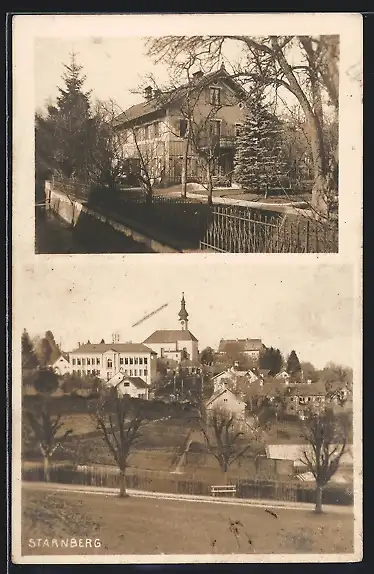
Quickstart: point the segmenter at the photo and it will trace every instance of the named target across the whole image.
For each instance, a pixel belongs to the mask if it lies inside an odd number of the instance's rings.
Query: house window
[[[119,362],[120,365],[123,365],[124,363],[124,361],[122,357],[120,357]]]
[[[125,365],[128,365],[129,364],[129,360],[126,356],[125,361]]]
[[[77,374],[80,378],[81,374],[81,370],[77,370]]]
[[[129,362],[130,360],[130,365],[133,365],[134,362],[132,357],[131,359],[130,357]]]
[[[226,398],[224,398],[223,401],[226,402],[229,400]]]
[[[100,358],[97,358],[96,360],[96,364],[99,365],[100,365]]]
[[[91,370],[87,370],[87,375],[90,375],[91,374]]]
[[[144,365],[147,365],[147,358],[144,358]]]
[[[142,369],[139,369],[139,375],[141,378],[142,374]]]
[[[240,136],[242,127],[242,124],[238,123],[236,123],[235,126],[235,135],[236,137]],[[254,354],[256,353],[252,353],[252,357]]]
[[[148,376],[148,372],[145,368],[144,370],[144,377],[147,377]]]
[[[134,371],[134,376],[137,376],[137,372],[138,372],[136,368]]]
[[[87,358],[87,365],[90,365],[91,363],[91,359],[89,358]]]
[[[210,104],[213,105],[220,105],[221,101],[221,89],[217,87],[211,87],[210,90]]]
[[[134,360],[134,364],[138,364],[138,358],[135,358]]]
[[[112,368],[113,364],[112,361],[112,359],[107,359],[107,368]]]
[[[139,358],[139,364],[142,365],[143,363],[143,358]]]
[[[76,361],[74,357],[72,360],[72,365],[75,365],[76,363]]]
[[[82,365],[85,365],[86,363],[86,361],[84,357],[82,360]]]
[[[133,371],[134,370],[130,369],[129,374],[131,376],[133,376]]]
[[[128,374],[128,370],[126,368],[124,371],[125,376],[126,375]]]
[[[81,360],[79,357],[77,360],[77,365],[81,365]]]
[[[123,385],[125,387],[129,387],[130,385],[130,383],[128,382],[124,382]]]
[[[186,119],[182,119],[180,120],[179,121],[179,133],[180,137],[185,137],[187,130],[187,126],[188,124]]]
[[[220,134],[221,122],[218,120],[210,120],[209,125],[210,136],[218,136],[219,138]]]

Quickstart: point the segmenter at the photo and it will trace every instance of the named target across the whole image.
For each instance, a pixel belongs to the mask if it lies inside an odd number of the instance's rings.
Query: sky
[[[221,338],[261,338],[265,345],[278,347],[285,356],[294,348],[301,361],[310,361],[319,369],[330,361],[348,365],[352,365],[352,325],[354,308],[352,270],[350,265],[321,265],[308,263],[286,264],[273,261],[254,264],[231,261],[220,265],[212,264],[202,256],[192,265],[187,265],[179,255],[171,264],[154,256],[145,263],[126,264],[109,258],[102,259],[93,266],[90,257],[75,256],[73,260],[54,259],[53,264],[40,260],[36,265],[26,266],[23,279],[27,294],[23,299],[23,307],[18,316],[23,318],[21,328],[25,327],[32,336],[43,335],[46,330],[51,330],[65,351],[73,350],[79,342],[99,342],[102,338],[109,343],[113,333],[119,333],[121,342],[141,342],[156,329],[177,329],[181,295],[184,291],[189,319],[189,329],[198,338],[200,350],[209,345],[216,349]],[[136,327],[131,326],[148,314],[167,303],[166,307]]]
[[[146,53],[145,38],[140,37],[105,37],[96,36],[84,38],[36,38],[35,43],[35,109],[45,109],[46,102],[50,100],[54,101],[58,94],[58,86],[63,87],[62,75],[65,69],[63,64],[70,64],[71,54],[75,52],[77,62],[84,67],[82,71],[86,76],[84,91],[92,90],[92,101],[113,99],[123,110],[143,99],[140,86],[144,86],[144,81],[150,74],[154,75],[160,86],[168,84],[168,66],[163,63],[156,64]],[[222,60],[230,72],[230,62],[235,63],[243,60],[243,43],[231,40],[224,45]],[[283,91],[282,97],[286,98],[289,104],[295,103],[293,97]]]

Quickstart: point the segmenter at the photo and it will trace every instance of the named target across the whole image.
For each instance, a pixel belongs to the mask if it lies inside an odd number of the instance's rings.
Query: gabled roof
[[[164,92],[159,96],[132,106],[117,116],[115,123],[117,126],[124,125],[142,117],[153,114],[169,107],[185,97],[192,86],[194,90],[201,89],[213,81],[221,79],[230,85],[244,100],[249,96],[239,83],[235,81],[225,69],[222,68],[218,70],[204,75],[192,84],[187,83],[173,90]]]
[[[149,344],[156,343],[154,344],[169,343],[174,343],[178,341],[197,341],[196,337],[188,330],[158,330],[153,333],[145,340],[142,342],[145,344]]]
[[[71,354],[77,354],[96,353],[100,354],[104,353],[108,351],[112,351],[120,353],[149,353],[156,354],[149,348],[141,343],[120,343],[110,344],[104,343],[94,344],[88,343],[82,345],[76,349],[71,352]]]
[[[121,380],[115,385],[117,386],[122,383],[127,381],[133,384],[136,388],[140,389],[144,389],[149,387],[148,386],[140,377],[134,377],[124,376],[122,380]]]
[[[66,361],[67,362],[69,362],[69,357],[67,353],[62,352],[60,355],[53,364],[54,365],[59,361],[62,359]]]
[[[223,394],[225,393],[229,393],[235,398],[237,402],[245,404],[245,403],[236,396],[231,390],[227,388],[224,388],[219,390],[212,394],[210,398],[205,402],[206,407],[207,406],[213,402]]]

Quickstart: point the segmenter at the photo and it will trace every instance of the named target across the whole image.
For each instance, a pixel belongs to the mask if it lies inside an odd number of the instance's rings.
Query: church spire
[[[181,308],[178,315],[179,315],[179,320],[181,324],[181,329],[184,330],[188,330],[188,314],[186,308],[186,304],[184,296],[184,293],[182,293],[181,306]]]

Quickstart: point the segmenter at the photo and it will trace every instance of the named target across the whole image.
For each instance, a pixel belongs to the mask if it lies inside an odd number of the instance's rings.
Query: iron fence
[[[315,221],[303,216],[294,217],[238,206],[215,206],[211,214],[210,222],[200,243],[200,249],[224,253],[301,253],[338,252],[338,222],[325,222]]]
[[[180,477],[166,471],[149,471],[137,469],[129,469],[126,478],[127,488],[152,492],[197,495],[210,495],[212,483],[205,480],[199,480],[189,477]],[[315,503],[315,493],[314,482],[309,485],[291,480],[286,481],[264,480],[236,480],[237,492],[237,497],[247,499],[264,499]],[[53,464],[49,472],[49,480],[56,483],[115,488],[119,488],[120,482],[119,471],[116,467],[92,466],[59,465]],[[323,504],[353,505],[353,490],[352,486],[329,486],[324,489],[323,496]],[[42,465],[23,465],[22,472],[22,479],[26,481],[44,481],[44,471]]]

